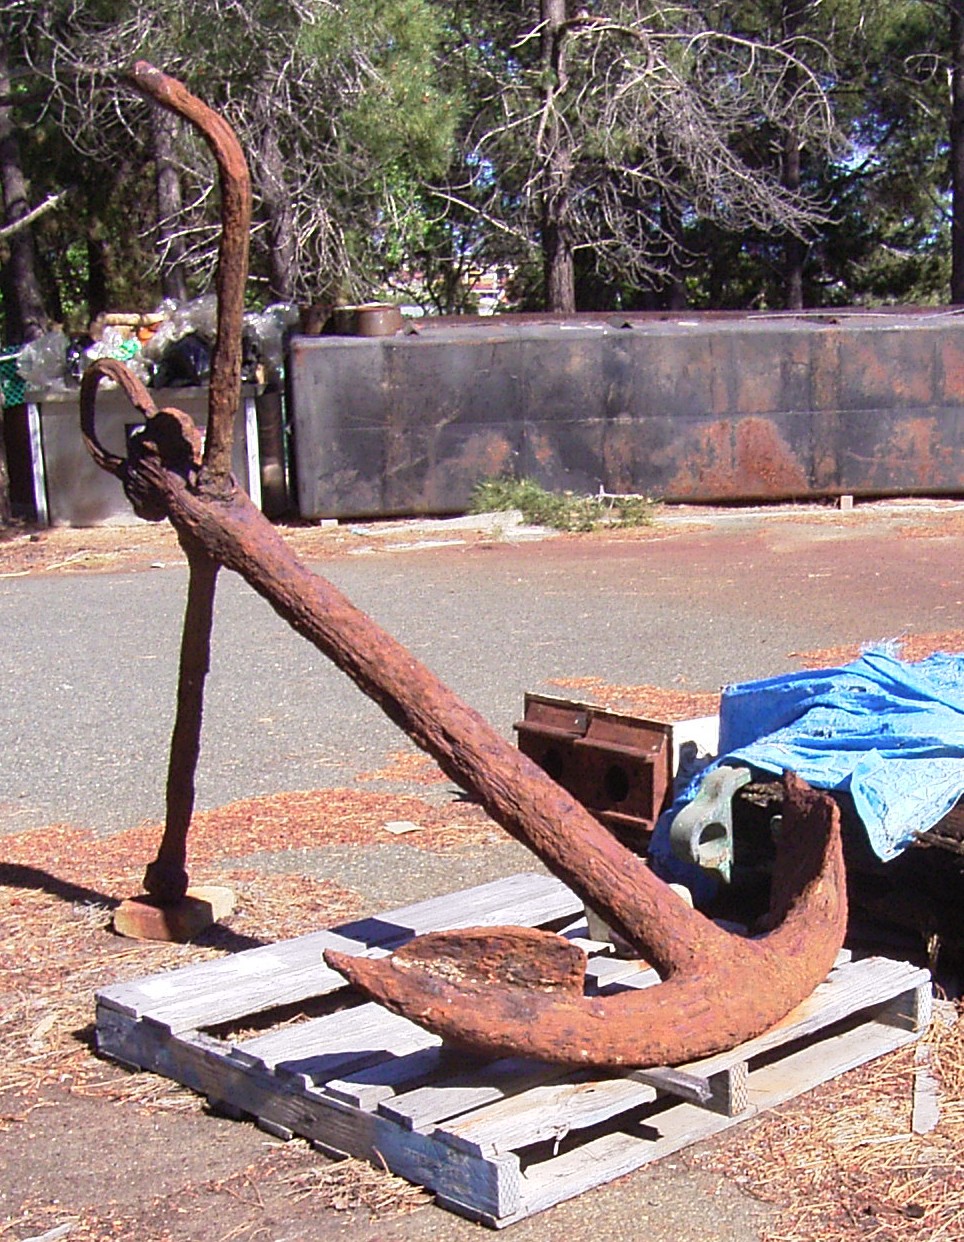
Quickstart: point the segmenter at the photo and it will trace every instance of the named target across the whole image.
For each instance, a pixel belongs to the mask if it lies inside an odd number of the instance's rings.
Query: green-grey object
[[[670,829],[670,841],[673,852],[681,860],[696,864],[706,870],[717,872],[726,883],[730,882],[733,857],[732,800],[736,791],[751,781],[751,772],[747,767],[721,766],[708,774],[703,780],[695,798],[675,816]]]

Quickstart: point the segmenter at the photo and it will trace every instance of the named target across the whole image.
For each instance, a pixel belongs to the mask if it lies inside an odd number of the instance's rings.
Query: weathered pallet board
[[[437,1038],[372,1003],[360,1002],[320,956],[329,945],[354,953],[386,952],[418,932],[439,928],[507,924],[552,927],[586,943],[587,931],[579,899],[552,877],[524,874],[359,922],[103,990],[97,995],[97,1046],[116,1060],[172,1077],[234,1114],[251,1116],[276,1136],[301,1135],[325,1151],[383,1161],[393,1171],[434,1191],[438,1204],[494,1227],[505,1226],[748,1118],[915,1038],[930,1020],[931,988],[928,972],[883,957],[852,961],[844,952],[826,982],[774,1030],[730,1052],[674,1069],[635,1071],[609,1077],[513,1058],[487,1062],[442,1045]],[[597,944],[589,964],[589,987],[599,993],[654,984],[656,974],[638,963],[615,960]],[[323,997],[331,997],[332,1011],[294,1022],[272,1021],[272,1010]]]

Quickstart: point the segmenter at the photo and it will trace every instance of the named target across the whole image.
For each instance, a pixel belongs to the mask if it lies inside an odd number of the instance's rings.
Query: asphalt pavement
[[[850,641],[871,641],[948,629],[961,614],[963,526],[958,507],[879,505],[848,515],[815,508],[666,516],[653,536],[438,545],[436,523],[403,551],[368,551],[326,562],[323,573],[510,738],[527,690],[563,692],[552,681],[595,676],[611,684],[702,690],[800,667],[796,653]],[[63,820],[108,832],[161,816],[187,570],[171,567],[126,574],[24,576],[0,581],[0,609],[4,638],[0,655],[0,833]],[[247,795],[345,784],[407,744],[394,727],[329,661],[292,632],[242,581],[225,572],[220,583],[198,782],[198,807],[213,807]]]

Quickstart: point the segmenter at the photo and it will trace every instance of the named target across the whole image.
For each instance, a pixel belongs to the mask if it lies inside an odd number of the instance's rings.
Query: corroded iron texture
[[[846,929],[845,881],[837,809],[833,801],[788,774],[785,787],[783,848],[777,866],[770,917],[777,929],[756,941],[724,933],[703,939],[691,959],[667,971],[665,981],[655,987],[588,999],[573,975],[573,946],[553,934],[500,928],[420,936],[389,957],[370,960],[328,950],[325,960],[372,997],[437,1034],[482,1055],[527,1055],[551,1062],[609,1068],[681,1063],[735,1046],[770,1028],[811,992],[830,970]],[[656,918],[658,925],[671,903],[689,909],[669,891]]]
[[[130,70],[130,82],[156,103],[193,124],[204,137],[218,165],[221,200],[220,207],[222,226],[216,283],[218,306],[217,333],[211,362],[208,423],[201,486],[217,491],[233,486],[230,479],[233,421],[240,394],[241,352],[245,284],[247,279],[251,206],[250,178],[245,158],[234,132],[225,120],[186,90],[182,84],[141,60]]]
[[[143,386],[119,364],[99,362],[85,373],[81,391],[81,429],[96,464],[120,478],[137,514],[148,520],[162,520],[168,512],[141,477],[136,465],[143,456],[157,455],[198,493],[215,502],[228,503],[237,488],[230,471],[234,415],[240,398],[242,329],[251,213],[250,177],[242,149],[228,123],[178,83],[146,62],[137,62],[129,74],[130,83],[154,102],[189,121],[198,129],[214,155],[219,171],[222,227],[216,284],[218,306],[216,339],[212,355],[207,428],[202,455],[200,434],[188,416],[176,409],[157,410]],[[176,531],[189,563],[188,601],[181,643],[176,716],[170,749],[166,793],[165,831],[157,858],[148,867],[144,881],[147,892],[158,900],[173,904],[187,891],[186,843],[195,800],[195,774],[199,754],[205,678],[208,672],[218,565],[184,528]],[[132,439],[130,462],[106,452],[98,442],[95,426],[96,389],[103,377],[114,379],[148,423],[145,431]]]
[[[510,929],[418,940],[383,970],[333,957],[339,968],[402,1012],[476,1048],[521,1051],[579,1064],[636,1065],[678,1061],[738,1043],[779,1020],[826,975],[843,938],[846,910],[836,810],[831,801],[788,777],[786,815],[800,824],[779,863],[774,885],[773,932],[757,942],[732,936],[678,899],[638,857],[619,844],[576,800],[469,708],[431,672],[330,584],[301,565],[266,519],[224,471],[239,383],[240,328],[229,337],[222,318],[214,367],[224,369],[212,400],[208,445],[202,459],[196,430],[186,416],[174,410],[155,411],[149,396],[118,364],[97,363],[83,376],[80,418],[86,442],[99,465],[119,477],[139,514],[169,518],[189,556],[191,579],[181,661],[177,724],[172,742],[165,837],[146,881],[152,894],[173,902],[187,885],[185,863],[216,573],[220,565],[238,572],[294,628],[333,661],[506,830],[523,842],[663,974],[667,981],[632,1003],[624,997],[589,1001],[581,997],[582,961],[559,938]],[[147,422],[125,460],[105,452],[98,443],[95,421],[96,388],[107,375],[117,379]],[[225,129],[209,124],[212,114],[185,101],[180,87],[148,67],[138,66],[136,83],[196,123],[218,154]],[[219,286],[223,302],[237,308],[246,264],[234,261]],[[223,256],[239,254],[244,215],[226,211]],[[219,155],[223,183],[236,172],[235,159]],[[440,986],[445,1003],[434,1009],[425,1000]]]
[[[411,333],[368,343],[338,336],[293,338],[289,358],[290,409],[298,449],[298,504],[305,518],[451,512],[465,508],[478,481],[509,470],[535,479],[548,489],[639,493],[677,502],[747,501],[837,495],[960,494],[964,477],[964,331],[958,319],[935,311],[925,315],[750,316],[722,319],[699,312],[658,319],[596,315],[531,325],[518,316],[468,318],[464,327],[421,320]]]
[[[524,719],[514,724],[519,748],[589,809],[606,827],[638,853],[645,853],[655,822],[672,795],[672,726],[547,696],[526,693]]]

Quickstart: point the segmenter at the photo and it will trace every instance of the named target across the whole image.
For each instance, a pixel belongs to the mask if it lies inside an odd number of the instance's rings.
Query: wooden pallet
[[[423,930],[505,924],[563,929],[590,949],[589,987],[598,993],[655,983],[654,971],[612,957],[588,941],[581,902],[553,877],[526,873],[373,918],[105,989],[97,996],[97,1037],[100,1050],[125,1064],[163,1074],[203,1094],[222,1110],[254,1118],[266,1130],[281,1137],[302,1136],[327,1153],[366,1157],[435,1192],[438,1204],[494,1227],[503,1227],[733,1125],[918,1037],[930,1018],[931,990],[928,972],[881,957],[853,961],[844,952],[828,979],[777,1028],[737,1049],[676,1069],[633,1071],[612,1078],[511,1058],[487,1062],[442,1046],[437,1038],[370,1002],[361,1002],[322,960],[322,950],[333,946],[350,953],[384,953]],[[328,997],[330,1013],[291,1022],[290,1006]]]

